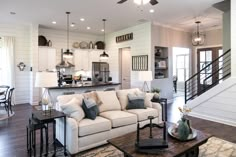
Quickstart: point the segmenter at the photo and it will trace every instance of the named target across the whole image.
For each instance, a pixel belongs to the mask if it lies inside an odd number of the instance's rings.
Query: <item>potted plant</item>
[[[151,92],[154,93],[153,98],[154,99],[159,99],[159,97],[160,89],[158,88],[152,88]]]

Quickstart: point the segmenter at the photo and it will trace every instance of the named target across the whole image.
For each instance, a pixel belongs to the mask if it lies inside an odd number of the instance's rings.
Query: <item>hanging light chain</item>
[[[67,49],[69,49],[69,16],[70,12],[66,12],[67,16]]]
[[[105,25],[106,19],[103,19],[104,24],[103,22],[103,27],[104,33],[103,31],[104,37],[104,44],[105,42]]]

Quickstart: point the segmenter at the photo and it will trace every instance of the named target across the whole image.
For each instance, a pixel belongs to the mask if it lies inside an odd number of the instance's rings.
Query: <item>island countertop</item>
[[[89,91],[103,91],[109,88],[114,88],[116,90],[120,89],[120,87],[121,83],[109,82],[107,83],[100,83],[96,84],[90,83],[84,83],[82,87],[82,85],[68,85],[52,87],[47,87],[48,91],[49,89],[50,96],[53,102],[53,103],[57,102],[57,97],[61,95],[79,94],[82,93]]]
[[[82,88],[93,87],[108,86],[114,86],[122,84],[120,83],[109,82],[107,83],[95,83],[97,84],[93,83],[85,83],[82,85],[66,85],[51,87],[47,87],[47,89],[63,89],[78,88]]]

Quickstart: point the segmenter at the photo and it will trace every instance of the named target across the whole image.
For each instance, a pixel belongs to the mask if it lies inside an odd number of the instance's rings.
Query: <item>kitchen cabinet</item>
[[[38,58],[39,62],[37,63],[39,63],[38,68],[39,71],[47,71],[47,70],[51,71],[55,69],[56,67],[56,50],[55,48],[47,47],[39,47],[39,53]]]
[[[92,69],[92,62],[99,62],[100,60],[99,61],[100,56],[100,52],[101,53],[103,52],[100,50],[85,50],[79,49],[74,51],[74,58],[75,70],[82,70],[82,69],[86,71],[91,71]]]

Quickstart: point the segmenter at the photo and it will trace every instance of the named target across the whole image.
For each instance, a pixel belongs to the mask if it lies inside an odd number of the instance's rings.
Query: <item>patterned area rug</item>
[[[236,157],[236,144],[230,142],[214,137],[213,137],[209,139],[207,143],[201,146],[200,145],[200,150],[199,157]]]
[[[200,147],[199,157],[236,157],[236,144],[230,142],[214,137],[213,137],[209,139],[208,142]],[[123,153],[114,147],[108,144],[96,148],[82,152],[76,155],[76,157],[124,157]],[[63,153],[59,151],[57,154],[57,157],[64,157]]]

